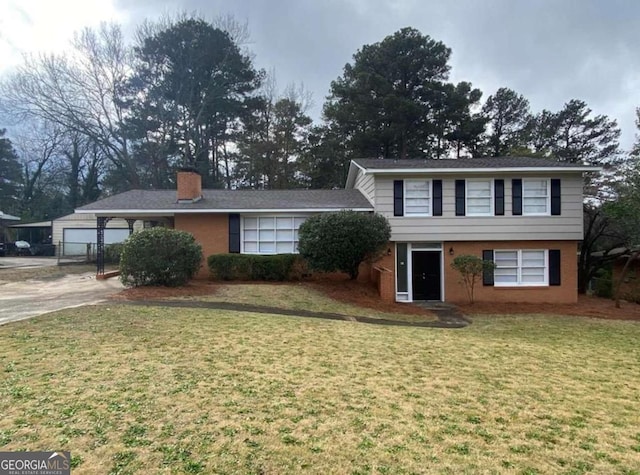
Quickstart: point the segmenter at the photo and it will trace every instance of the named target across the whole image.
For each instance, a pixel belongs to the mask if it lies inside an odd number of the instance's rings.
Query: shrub
[[[124,245],[124,243],[112,243],[114,244],[109,244],[105,246],[104,253],[104,259],[105,263],[118,264],[120,261]]]
[[[461,274],[461,278],[460,282],[464,285],[470,303],[474,303],[474,291],[476,283],[480,279],[484,272],[492,272],[496,265],[491,261],[485,261],[478,256],[470,255],[461,255],[455,257],[451,263],[451,267]]]
[[[596,275],[593,280],[594,287],[593,291],[596,296],[604,298],[613,298],[613,282],[612,271],[609,269],[601,269],[597,271]]]
[[[202,252],[201,247],[190,233],[166,228],[158,227],[140,231],[133,234],[124,242],[120,263],[121,280],[125,285],[132,286],[158,285],[171,286],[179,286],[184,284],[192,278],[200,268],[202,259]]]
[[[357,278],[360,264],[367,259],[377,258],[390,239],[390,225],[385,217],[378,214],[364,213],[352,211],[339,211],[341,212],[319,214],[308,219],[300,226],[299,235],[299,252],[312,269],[327,272],[341,271],[347,273],[352,280]]]
[[[279,281],[290,280],[297,277],[296,272],[299,257],[294,254],[262,255],[232,254],[216,254],[208,257],[207,262],[212,278],[219,280],[252,280]]]

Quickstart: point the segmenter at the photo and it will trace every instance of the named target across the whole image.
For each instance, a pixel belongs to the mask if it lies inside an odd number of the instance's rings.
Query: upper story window
[[[301,224],[305,221],[306,217],[302,216],[263,216],[259,217],[243,217],[242,253],[261,254],[298,253],[298,230]]]
[[[495,268],[494,275],[494,286],[539,286],[548,285],[548,280],[547,251],[543,250],[495,250],[494,255]]]
[[[488,216],[493,215],[493,179],[486,179],[478,180],[474,179],[466,181],[466,214],[469,216]]]
[[[550,211],[550,188],[548,179],[522,179],[522,215],[548,215]]]
[[[404,215],[421,216],[431,216],[432,191],[431,180],[404,180]]]

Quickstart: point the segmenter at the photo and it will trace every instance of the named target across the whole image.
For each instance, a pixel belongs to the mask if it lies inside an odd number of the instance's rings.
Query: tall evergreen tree
[[[482,109],[483,114],[486,118],[489,130],[487,137],[487,153],[492,156],[505,156],[510,154],[512,150],[526,145],[526,133],[531,117],[528,100],[523,96],[510,89],[504,87],[497,90],[495,94],[489,96]]]
[[[440,86],[448,78],[450,50],[442,42],[436,41],[412,28],[404,28],[378,43],[363,46],[353,57],[353,62],[345,65],[343,75],[331,83],[331,93],[324,108],[324,114],[332,129],[339,129],[341,134],[348,139],[348,147],[356,156],[405,158],[429,156],[432,148],[434,129],[432,105],[437,101],[441,93]]]
[[[18,213],[19,207],[18,195],[20,186],[21,170],[17,155],[10,140],[4,137],[6,130],[0,128],[0,211],[7,213]]]

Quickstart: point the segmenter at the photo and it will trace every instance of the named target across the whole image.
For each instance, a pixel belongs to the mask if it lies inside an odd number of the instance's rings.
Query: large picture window
[[[267,254],[298,253],[298,230],[301,224],[305,221],[306,217],[302,216],[263,216],[259,217],[243,217],[243,252],[253,254]]]
[[[539,286],[548,285],[548,258],[546,250],[495,250],[494,255],[495,268],[494,275],[494,286]]]
[[[404,183],[405,188],[404,193],[404,216],[431,216],[431,180],[405,180]]]
[[[492,191],[493,180],[488,179],[486,180],[467,180],[466,185],[466,214],[469,216],[486,216],[493,215],[493,195]]]
[[[549,188],[549,180],[545,179],[523,179],[522,184],[522,189],[523,215],[545,215],[549,214],[549,203],[550,199]]]

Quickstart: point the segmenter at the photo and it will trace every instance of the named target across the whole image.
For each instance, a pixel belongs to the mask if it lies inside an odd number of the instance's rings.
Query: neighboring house
[[[52,221],[51,242],[55,245],[59,255],[64,256],[82,255],[86,254],[87,244],[91,244],[95,245],[97,242],[97,219],[95,214],[77,213],[73,213],[56,219]],[[107,244],[123,242],[129,236],[130,232],[129,225],[125,219],[113,219],[108,222],[104,234],[104,243]],[[135,230],[142,229],[143,221],[138,221],[135,226]]]
[[[374,276],[383,299],[392,301],[437,300],[457,302],[466,300],[465,291],[450,264],[456,255],[471,254],[496,262],[496,272],[486,276],[476,290],[476,301],[487,301],[568,303],[577,301],[577,245],[583,235],[582,201],[583,173],[598,168],[527,157],[501,157],[481,159],[409,160],[355,160],[351,162],[346,187],[342,190],[202,190],[200,176],[193,172],[178,172],[178,192],[133,190],[78,208],[77,214],[89,213],[98,216],[98,230],[107,218],[124,218],[142,220],[161,220],[169,226],[191,232],[201,244],[205,255],[228,252],[268,254],[296,251],[298,226],[309,216],[318,213],[349,209],[365,212],[376,211],[387,217],[391,224],[392,234],[386,255],[375,264]]]

